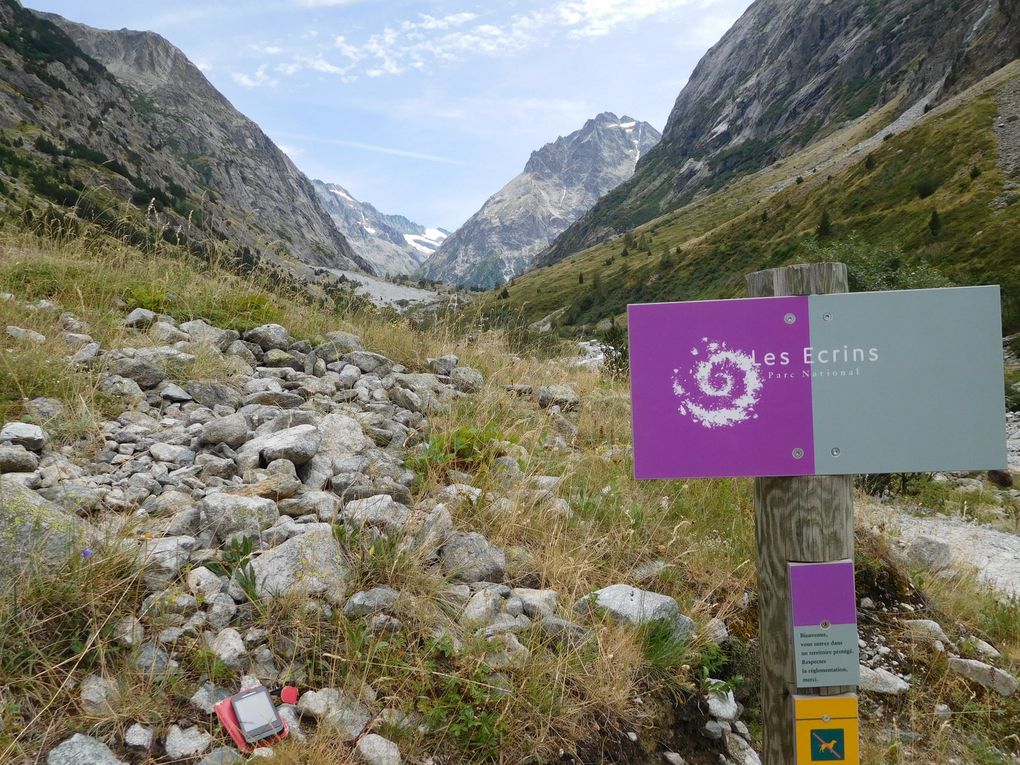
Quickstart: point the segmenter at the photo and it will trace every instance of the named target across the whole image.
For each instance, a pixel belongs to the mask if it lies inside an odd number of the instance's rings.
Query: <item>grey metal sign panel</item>
[[[961,288],[825,295],[809,297],[815,473],[840,474],[1005,468],[1006,443],[999,287]]]

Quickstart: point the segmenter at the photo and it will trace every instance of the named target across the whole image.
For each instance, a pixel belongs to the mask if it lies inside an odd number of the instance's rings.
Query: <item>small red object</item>
[[[293,686],[284,686],[280,692],[280,697],[282,702],[289,705],[293,705],[297,703],[299,693],[297,687]]]
[[[252,744],[248,743],[245,739],[231,704],[232,697],[228,697],[215,704],[214,710],[219,720],[230,736],[236,747],[243,753],[251,753],[258,746],[268,746],[285,738],[288,734],[289,730],[285,720],[283,720],[283,731],[279,734]],[[295,694],[298,689],[294,688]]]

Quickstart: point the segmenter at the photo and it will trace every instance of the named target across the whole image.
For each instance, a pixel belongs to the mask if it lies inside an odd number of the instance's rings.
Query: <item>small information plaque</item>
[[[792,630],[795,653],[796,685],[801,688],[853,685],[859,684],[859,652],[853,562],[848,560],[820,563],[789,563],[792,615]]]
[[[795,738],[795,765],[823,762],[842,762],[851,765],[859,765],[859,738],[858,703],[855,693],[833,696],[794,696]]]

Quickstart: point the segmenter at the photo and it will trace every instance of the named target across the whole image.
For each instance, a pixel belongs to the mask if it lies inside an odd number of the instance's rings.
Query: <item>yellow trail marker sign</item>
[[[859,765],[858,702],[855,693],[831,696],[794,696],[795,742],[796,765],[805,765],[809,763],[840,762]]]

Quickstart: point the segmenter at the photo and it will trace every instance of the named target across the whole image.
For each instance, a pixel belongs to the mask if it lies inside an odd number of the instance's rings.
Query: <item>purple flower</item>
[[[92,549],[85,548],[82,553],[82,557],[87,559],[92,557],[93,553]]]

